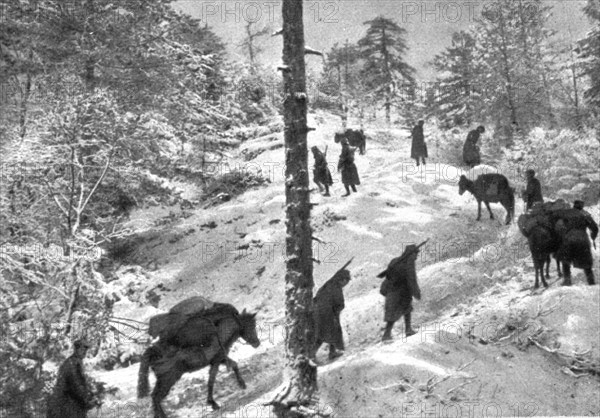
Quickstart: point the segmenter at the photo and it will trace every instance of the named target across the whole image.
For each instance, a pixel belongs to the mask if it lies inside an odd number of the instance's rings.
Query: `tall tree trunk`
[[[386,37],[385,28],[382,31],[382,39],[381,50],[383,58],[384,65],[384,69],[386,76],[386,95],[385,100],[386,118],[386,122],[389,126],[391,120],[390,116],[391,106],[391,90],[390,86],[393,81],[392,75],[390,69],[390,62],[389,53],[386,46]]]
[[[501,43],[500,48],[503,58],[502,67],[503,65],[503,72],[505,80],[505,89],[507,96],[508,104],[511,114],[511,122],[516,122],[518,125],[516,105],[513,94],[515,92],[510,70],[510,62],[508,52],[507,35],[504,29],[505,27],[504,15],[500,12],[499,14],[500,18],[499,26],[501,37]]]
[[[20,112],[19,118],[20,128],[20,135],[22,141],[25,138],[26,132],[27,117],[28,107],[31,90],[31,83],[32,79],[31,74],[27,73],[26,78],[24,89],[21,93]],[[32,52],[30,55],[33,56]]]
[[[286,179],[285,183],[287,228],[286,247],[286,363],[284,374],[285,382],[281,390],[270,403],[277,417],[283,418],[311,416],[305,412],[312,402],[313,396],[317,389],[317,373],[316,366],[311,360],[314,356],[314,327],[312,319],[313,279],[312,260],[312,233],[310,225],[310,211],[307,136],[307,99],[305,83],[304,39],[303,28],[303,2],[296,0],[283,0],[283,63],[286,68],[283,72],[284,82],[284,129],[286,164]]]

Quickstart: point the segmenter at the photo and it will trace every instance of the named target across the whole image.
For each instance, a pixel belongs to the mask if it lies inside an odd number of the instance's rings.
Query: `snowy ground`
[[[581,271],[574,269],[574,287],[560,288],[553,265],[549,290],[532,292],[533,268],[526,243],[515,225],[503,226],[504,210],[499,204],[491,204],[497,220],[490,220],[484,206],[481,222],[476,222],[477,202],[468,194],[459,197],[457,182],[463,170],[430,160],[425,169],[417,169],[409,158],[409,132],[393,128],[386,134],[368,129],[367,155],[355,157],[361,181],[358,192],[346,198],[336,169],[340,146],[332,141],[336,125],[328,115],[308,122],[318,130],[309,133],[309,146],[329,147],[327,156],[335,182],[331,198],[312,193],[314,234],[325,243],[315,243],[314,256],[321,263],[314,266],[315,286],[320,286],[351,257],[356,257],[350,267],[353,279],[346,289],[346,307],[341,316],[347,343],[347,355],[327,365],[325,351],[318,353],[320,398],[323,409],[339,417],[446,416],[600,415],[600,384],[598,378],[569,370],[569,356],[578,355],[583,364],[600,364],[599,286],[587,287]],[[280,139],[260,140],[266,151],[240,167],[270,176],[272,183],[210,210],[195,209],[190,216],[159,229],[142,244],[139,253],[148,278],[144,285],[147,290],[161,284],[169,290],[162,292],[158,309],[163,311],[188,296],[199,295],[251,310],[258,309],[262,345],[257,350],[238,343],[231,352],[246,380],[249,389],[239,390],[232,375],[223,369],[216,379],[215,398],[223,407],[221,416],[249,417],[272,416],[264,404],[281,382],[283,360],[284,252],[285,220],[283,190],[283,150],[272,145]],[[417,335],[403,339],[399,320],[393,344],[380,344],[384,302],[378,291],[380,280],[374,277],[409,244],[425,240],[430,238],[416,265],[424,299],[414,304],[413,322],[421,326]],[[93,371],[94,376],[120,389],[115,397],[90,416],[149,416],[149,401],[135,399],[138,364],[110,372]],[[164,403],[170,417],[213,416],[205,404],[207,371],[184,375]],[[117,314],[144,321],[158,310],[131,303],[119,304]],[[138,220],[169,213],[155,209],[137,214]],[[488,167],[478,167],[466,175],[472,177]],[[521,200],[517,200],[517,217],[523,210]],[[257,143],[245,145],[256,152]]]

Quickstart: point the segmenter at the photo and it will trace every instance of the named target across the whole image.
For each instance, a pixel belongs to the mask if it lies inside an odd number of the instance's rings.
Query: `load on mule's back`
[[[336,132],[334,138],[335,143],[340,143],[343,138],[347,139],[350,146],[359,148],[360,155],[364,155],[366,151],[366,138],[362,129],[358,130],[351,129],[347,129],[343,132]]]
[[[508,226],[514,215],[514,188],[511,187],[506,177],[500,174],[492,173],[479,175],[475,181],[469,180],[465,175],[461,175],[459,182],[459,195],[463,195],[465,191],[469,191],[476,199],[478,204],[478,211],[477,222],[481,217],[481,202],[484,202],[490,215],[490,219],[495,219],[488,203],[501,203],[507,212],[505,222]]]
[[[549,279],[549,274],[550,256],[558,251],[561,244],[560,236],[555,232],[551,219],[551,213],[557,210],[570,208],[564,200],[560,200],[542,203],[540,202],[534,204],[532,208],[525,214],[520,215],[517,222],[520,232],[527,238],[534,265],[535,273],[535,281],[534,288],[539,288],[539,276],[541,276],[541,280],[544,287],[549,287],[545,279]],[[562,276],[558,259],[556,262],[559,277]],[[544,264],[546,267],[546,272],[544,277]]]
[[[229,358],[229,351],[239,336],[255,348],[260,345],[256,330],[256,314],[240,313],[231,304],[215,303],[201,297],[193,297],[176,305],[166,314],[158,315],[150,319],[149,333],[161,337],[159,341],[148,348],[143,354],[138,377],[138,398],[146,397],[149,389],[148,376],[151,367],[156,376],[156,382],[152,395],[154,417],[163,418],[167,417],[160,403],[184,373],[195,371],[210,365],[207,403],[215,409],[220,408],[213,398],[213,389],[219,365],[224,364],[233,369],[239,386],[245,388],[245,383],[241,376],[236,362]]]

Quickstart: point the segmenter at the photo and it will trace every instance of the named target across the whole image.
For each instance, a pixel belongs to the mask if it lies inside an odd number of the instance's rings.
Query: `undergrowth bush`
[[[571,200],[576,198],[580,198],[586,201],[586,205],[593,205],[598,201],[600,190],[600,175],[597,170],[600,163],[600,142],[597,138],[598,133],[591,129],[579,132],[568,130],[545,130],[541,128],[535,128],[525,137],[521,141],[517,141],[511,148],[504,150],[503,163],[519,168],[519,174],[523,174],[526,169],[531,168],[536,171],[536,175],[542,184],[544,194],[548,196],[561,197]],[[518,185],[525,187],[525,175],[519,175]]]

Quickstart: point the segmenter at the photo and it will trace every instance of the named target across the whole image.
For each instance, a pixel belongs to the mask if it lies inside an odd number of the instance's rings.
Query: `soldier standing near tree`
[[[313,173],[313,180],[318,187],[321,192],[324,185],[325,192],[324,196],[330,196],[329,190],[329,186],[333,185],[332,177],[329,169],[327,165],[326,156],[327,148],[325,154],[320,151],[318,147],[314,146],[311,149],[315,161]]]
[[[412,299],[414,296],[419,301],[421,297],[421,293],[417,281],[415,264],[419,249],[426,241],[417,246],[415,245],[408,245],[402,255],[394,259],[389,263],[388,268],[376,277],[382,278],[385,277],[380,289],[380,293],[385,297],[385,308],[384,318],[386,325],[382,341],[387,341],[392,340],[391,332],[395,322],[404,316],[405,324],[405,333],[407,337],[415,334],[416,332],[411,325]]]
[[[60,366],[56,383],[53,393],[49,399],[48,405],[47,418],[87,418],[87,411],[97,406],[93,396],[87,384],[83,369],[82,361],[85,357],[90,344],[82,340],[78,340],[74,342],[74,353]]]

